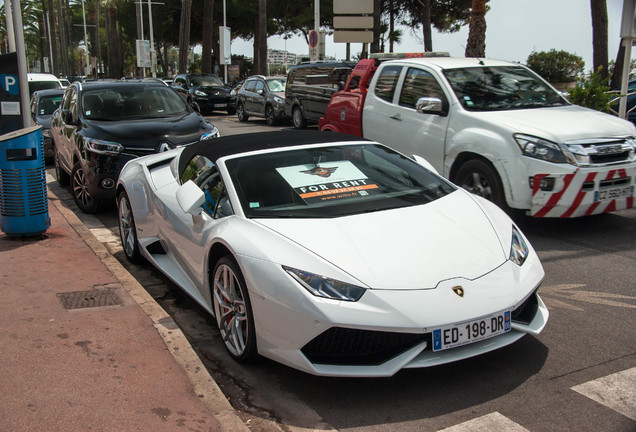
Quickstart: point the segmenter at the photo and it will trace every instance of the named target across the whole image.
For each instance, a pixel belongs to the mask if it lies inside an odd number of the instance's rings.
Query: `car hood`
[[[198,140],[209,128],[203,117],[194,112],[174,117],[132,120],[102,121],[92,120],[83,122],[86,136],[121,143],[124,147],[143,148],[155,148],[160,142],[168,141],[174,145],[187,144]]]
[[[617,117],[597,111],[575,105],[556,107],[473,113],[496,126],[508,128],[511,132],[529,134],[555,142],[563,142],[573,140],[604,137],[635,135],[636,130],[633,124]]]
[[[195,86],[191,87],[192,91],[196,90],[200,90],[207,93],[212,93],[216,92],[218,94],[229,94],[230,90],[228,88],[220,86]]]
[[[459,190],[430,204],[331,219],[259,219],[258,223],[266,226],[335,265],[370,288],[402,290],[409,289],[433,289],[441,281],[453,278],[475,279],[493,270],[507,260],[507,254],[498,235],[482,209],[466,192]]]

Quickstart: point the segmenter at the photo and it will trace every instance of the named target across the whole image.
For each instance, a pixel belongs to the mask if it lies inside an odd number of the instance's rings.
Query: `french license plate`
[[[634,196],[634,186],[625,186],[597,191],[595,192],[594,201],[595,202],[610,200],[621,198],[632,197]]]
[[[215,104],[214,107],[217,108],[223,108],[227,107],[227,104],[225,103],[221,104]]]
[[[440,328],[433,331],[433,351],[439,351],[477,342],[483,340],[502,334],[511,330],[511,319],[510,310],[484,318],[464,323]]]

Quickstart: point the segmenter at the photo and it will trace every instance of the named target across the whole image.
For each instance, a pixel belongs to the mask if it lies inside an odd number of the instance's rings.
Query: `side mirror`
[[[261,95],[263,94],[263,90],[262,89],[258,89],[257,92],[257,94]]]
[[[61,112],[61,117],[63,122],[67,124],[74,124],[73,117],[71,110],[67,109],[62,109]]]
[[[183,211],[192,215],[199,215],[202,211],[202,206],[205,202],[205,197],[204,192],[191,180],[189,180],[179,187],[176,193],[177,202]]]
[[[439,174],[432,164],[425,159],[417,155],[413,155],[413,160],[414,158],[415,162],[432,172],[438,175],[440,175]]]
[[[418,113],[427,114],[435,114],[444,115],[446,114],[444,109],[442,100],[438,98],[434,97],[424,97],[417,100],[416,105],[416,109]]]

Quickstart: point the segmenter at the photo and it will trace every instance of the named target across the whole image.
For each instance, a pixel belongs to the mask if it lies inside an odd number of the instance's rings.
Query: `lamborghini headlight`
[[[524,263],[529,254],[529,249],[522,235],[518,229],[514,225],[512,228],[512,238],[509,259],[515,263],[520,266]]]
[[[355,302],[359,300],[367,289],[360,287],[297,269],[283,266],[283,269],[289,273],[297,282],[312,294],[316,296],[330,299]]]

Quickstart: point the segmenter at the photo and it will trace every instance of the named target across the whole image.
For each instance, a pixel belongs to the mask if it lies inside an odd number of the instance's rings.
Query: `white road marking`
[[[579,385],[571,389],[636,421],[636,367],[626,370]]]
[[[528,432],[530,431],[497,412],[489,414],[439,431],[437,432],[490,432],[495,431],[518,432]]]

